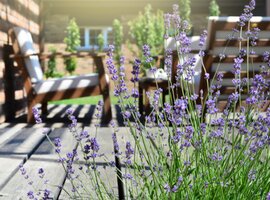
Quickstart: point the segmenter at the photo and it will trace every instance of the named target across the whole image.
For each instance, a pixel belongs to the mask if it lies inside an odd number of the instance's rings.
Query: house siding
[[[111,26],[114,19],[118,19],[121,20],[125,30],[128,31],[127,22],[134,17],[141,11],[142,11],[147,4],[152,4],[153,10],[160,9],[166,13],[172,11],[172,5],[179,3],[179,0],[113,0],[75,0],[77,1],[69,0],[44,0],[44,18],[45,22],[44,26],[45,42],[62,42],[65,35],[65,28],[69,19],[75,17],[79,26]],[[191,20],[193,24],[195,34],[199,34],[202,30],[206,28],[210,0],[191,0]],[[245,0],[217,0],[221,10],[221,15],[227,16],[229,15],[233,16],[241,14],[245,4],[249,1]],[[265,5],[267,0],[258,0],[254,14],[263,16],[266,15],[267,10]]]
[[[179,3],[179,0],[75,0],[44,0],[44,33],[45,51],[49,49],[52,46],[60,50],[64,50],[65,46],[63,43],[63,39],[65,36],[65,30],[69,20],[74,17],[76,20],[79,26],[84,27],[84,26],[101,27],[112,26],[113,20],[118,19],[122,22],[125,38],[128,39],[128,22],[136,16],[137,16],[139,12],[144,10],[144,8],[147,4],[151,4],[154,11],[158,9],[163,10],[165,13],[172,12],[172,5]],[[199,35],[207,26],[207,18],[209,10],[209,6],[210,0],[191,0],[191,19],[194,29],[194,34]],[[221,10],[221,15],[239,15],[242,11],[245,4],[250,1],[244,0],[217,0]],[[90,73],[95,70],[95,68],[90,58],[86,60],[81,60],[75,73],[80,74]],[[125,44],[123,47],[123,51],[127,61],[126,66],[127,80],[130,80],[130,73],[132,69],[130,62],[133,62],[134,56]],[[266,0],[257,0],[257,5],[254,14],[257,15],[266,15],[266,7],[265,9]],[[57,66],[59,71],[64,72],[64,67],[61,61]],[[130,81],[128,83],[130,88],[134,86]],[[112,89],[115,87],[111,84]]]

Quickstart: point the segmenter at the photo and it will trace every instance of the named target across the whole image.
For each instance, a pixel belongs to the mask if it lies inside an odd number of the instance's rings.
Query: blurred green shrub
[[[219,16],[220,15],[220,11],[219,6],[216,1],[217,0],[211,0],[209,7],[209,16]]]
[[[182,20],[186,20],[191,27],[191,21],[190,17],[191,13],[191,4],[190,0],[180,0],[179,3],[179,13]]]
[[[104,49],[104,45],[105,43],[104,38],[102,34],[103,33],[100,33],[97,38],[98,50],[100,52],[102,52]]]
[[[163,53],[164,46],[164,39],[163,38],[165,30],[164,25],[164,15],[163,11],[159,10],[158,10],[154,13],[150,4],[149,4],[144,8],[144,12],[139,12],[138,16],[134,19],[128,22],[129,28],[130,28],[129,33],[133,41],[136,45],[138,49],[137,55],[136,56],[140,58],[142,61],[142,56],[143,54],[141,50],[143,45],[146,44],[150,45],[151,50],[151,54],[155,56]],[[150,65],[144,64],[146,65],[143,65],[143,73]],[[136,51],[135,51],[131,49],[136,55]]]
[[[121,23],[118,19],[114,19],[113,24],[113,41],[115,49],[115,57],[114,57],[117,63],[118,67],[120,66],[120,58],[122,54],[123,35],[123,27]]]
[[[51,54],[51,56],[49,60],[48,61],[47,65],[48,67],[44,74],[45,74],[46,79],[47,78],[51,78],[50,77],[52,78],[61,77],[63,76],[61,73],[57,72],[56,63],[56,59],[55,55],[56,53],[56,49],[55,47],[51,47],[49,50]]]
[[[72,18],[69,23],[66,30],[66,36],[64,39],[64,43],[66,44],[66,48],[65,50],[71,53],[75,53],[77,51],[77,47],[80,46],[80,35],[79,28],[74,18]],[[68,58],[66,58],[64,62],[66,66],[66,70],[71,74],[75,71],[77,65],[77,61],[76,58],[72,57]]]

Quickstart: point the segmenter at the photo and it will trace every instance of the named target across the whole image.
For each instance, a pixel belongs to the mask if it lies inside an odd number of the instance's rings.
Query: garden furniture
[[[145,76],[147,77],[142,77],[139,81],[139,110],[142,115],[145,111],[145,114],[149,114],[150,110],[150,105],[149,100],[146,96],[146,92],[149,92],[158,88],[160,88],[163,90],[162,97],[163,102],[165,102],[165,97],[169,92],[169,87],[168,78],[158,78],[156,81],[154,77],[149,77]],[[195,88],[196,92],[198,92],[201,67],[198,56],[199,48],[199,36],[192,36],[191,38],[190,36],[191,44],[191,48],[192,50],[190,55],[196,57],[197,61],[195,65],[196,70],[195,79]],[[172,56],[172,68],[171,79],[172,83],[176,83],[175,77],[177,68],[178,60],[178,55],[176,49],[176,43],[174,38],[168,38],[166,42],[165,49],[170,49],[173,51]],[[181,90],[177,91],[180,96],[181,94]],[[205,48],[204,46],[203,49]]]
[[[14,27],[9,32],[13,45],[13,49],[15,54],[11,56],[16,62],[20,70],[21,68],[27,99],[27,122],[33,122],[34,120],[32,112],[32,107],[39,103],[42,105],[42,111],[46,114],[48,101],[60,100],[65,99],[96,95],[102,95],[104,103],[103,110],[103,119],[104,123],[108,122],[112,119],[111,105],[109,93],[109,80],[105,73],[103,62],[104,54],[90,53],[86,55],[93,58],[94,62],[97,67],[98,73],[95,73],[77,76],[71,76],[67,77],[44,80],[42,68],[39,59],[49,58],[49,56],[39,54],[34,48],[32,37],[29,31],[20,27]],[[80,57],[85,55],[77,54],[61,54],[57,53],[54,55],[63,57],[78,56]]]
[[[150,77],[147,76],[140,78],[139,83],[139,111],[142,115],[145,111],[146,114],[150,112],[150,105],[149,100],[146,96],[146,93],[158,88],[161,88],[163,91],[163,97],[162,95],[163,103],[165,100],[165,96],[168,92],[168,78],[166,77],[167,78],[161,77],[163,78],[154,77]],[[173,59],[173,65],[172,76],[171,76],[173,81],[175,76],[176,70],[176,66],[178,61],[177,52],[174,52]],[[160,62],[164,62],[163,59],[162,61],[158,61]]]
[[[237,29],[238,25],[239,17],[229,16],[231,17],[209,17],[208,24],[208,35],[205,54],[203,61],[206,70],[201,70],[201,77],[199,86],[200,90],[203,90],[205,97],[207,93],[207,87],[205,79],[205,74],[208,73],[209,77],[209,82],[213,80],[214,84],[216,81],[217,73],[223,73],[223,80],[221,84],[219,100],[221,111],[225,107],[228,101],[228,96],[236,91],[235,87],[232,80],[236,77],[234,66],[235,60],[239,55],[239,36],[241,39],[241,46],[248,54],[242,57],[244,58],[241,68],[241,72],[240,75],[241,79],[246,78],[248,81],[261,71],[260,66],[265,65],[263,58],[263,54],[265,51],[269,51],[270,43],[270,17],[253,17],[250,21],[251,36],[248,42],[245,35],[239,35],[239,31],[232,31]],[[241,93],[241,100],[245,100],[248,89],[246,85]],[[248,25],[242,27],[243,32],[247,31]],[[261,31],[257,34],[256,34],[258,27]],[[201,102],[199,98],[197,102]]]

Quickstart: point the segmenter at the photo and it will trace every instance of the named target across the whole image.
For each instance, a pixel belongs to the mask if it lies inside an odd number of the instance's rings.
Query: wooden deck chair
[[[145,111],[145,114],[149,114],[151,110],[150,108],[150,104],[149,100],[146,96],[145,93],[155,89],[160,88],[163,90],[162,95],[163,104],[165,101],[165,96],[170,93],[168,92],[170,91],[174,93],[174,98],[178,98],[182,96],[181,88],[179,87],[174,87],[174,89],[171,88],[167,79],[162,79],[156,80],[153,78],[144,77],[139,80],[139,111],[142,115]],[[176,83],[177,67],[179,61],[179,57],[178,53],[176,49],[176,44],[175,39],[171,39],[169,43],[171,43],[165,48],[167,49],[171,49],[172,51],[172,55],[171,84],[172,84]],[[198,59],[199,45],[199,38],[200,37],[196,36],[190,38],[191,42],[191,49],[192,49],[189,55],[191,57],[196,57],[196,59]],[[200,75],[201,74],[196,72],[195,79],[195,83],[199,82]],[[196,62],[196,68],[200,66],[200,62]],[[197,91],[199,87],[195,85],[195,90]]]
[[[13,56],[19,68],[21,69],[24,82],[24,87],[27,97],[27,106],[28,110],[27,117],[27,122],[34,122],[32,111],[32,107],[39,103],[42,105],[42,111],[47,113],[47,102],[49,101],[66,99],[97,95],[103,95],[104,106],[103,109],[103,122],[106,123],[110,121],[112,117],[111,105],[109,93],[109,80],[106,76],[102,59],[106,55],[89,54],[94,60],[97,67],[98,73],[89,74],[80,76],[74,76],[54,79],[44,80],[43,77],[43,72],[39,61],[40,55],[35,51],[32,38],[30,32],[20,27],[14,27],[9,31],[9,35],[13,44],[13,47],[15,55]]]
[[[150,107],[150,103],[148,97],[146,96],[146,92],[150,92],[151,90],[155,90],[159,88],[160,88],[163,90],[162,95],[162,99],[164,103],[165,101],[165,95],[168,94],[169,89],[168,80],[166,79],[158,79],[146,77],[142,77],[139,81],[139,112],[142,114],[149,114],[151,109]],[[178,61],[177,53],[178,52],[174,51],[172,57],[172,82],[175,82],[176,68]],[[164,62],[164,58],[163,57],[157,62],[160,63],[156,66],[160,66],[162,64],[159,62]]]
[[[220,110],[224,109],[226,105],[228,96],[235,91],[232,81],[234,74],[232,73],[233,67],[234,57],[235,59],[239,52],[239,45],[238,41],[239,33],[235,33],[233,36],[233,39],[229,39],[232,33],[232,29],[237,28],[237,22],[239,19],[239,17],[210,17],[208,23],[208,41],[206,55],[204,58],[204,64],[207,72],[210,76],[210,82],[214,75],[215,71],[222,72],[224,75],[221,91],[220,89],[221,95],[219,101],[220,102],[219,106]],[[259,73],[259,66],[266,63],[263,63],[262,55],[264,51],[270,50],[270,17],[253,17],[251,20],[250,27],[253,28],[257,27],[261,30],[259,34],[259,38],[255,47],[248,47],[251,48],[255,51],[255,54],[251,56],[249,68],[249,78],[253,78],[254,74]],[[205,78],[205,72],[206,71],[202,70],[200,84],[200,90],[204,90],[204,94],[208,94]],[[241,76],[242,78],[247,77],[247,62],[245,58],[242,68]],[[247,43],[244,33],[247,29],[247,26],[243,27],[242,46],[246,49]],[[220,55],[226,56],[220,61]],[[244,94],[242,98],[248,96]]]

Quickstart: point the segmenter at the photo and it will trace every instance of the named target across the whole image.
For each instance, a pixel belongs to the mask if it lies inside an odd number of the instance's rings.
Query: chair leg
[[[149,115],[151,111],[150,102],[149,97],[148,99],[147,95],[145,95],[145,99],[144,104],[145,115]],[[150,90],[147,86],[147,88],[145,88],[145,92],[150,92]]]
[[[143,106],[144,108],[143,104],[144,98],[143,100],[144,94],[143,95],[143,90],[139,85],[139,103],[138,101],[139,105],[139,112],[142,116],[143,114]]]
[[[103,116],[102,123],[106,123],[106,124],[110,122],[112,119],[112,111],[110,98],[109,93],[110,92],[104,91],[103,96],[103,100],[104,104],[103,109]]]
[[[27,111],[27,123],[31,123],[31,124],[35,123],[35,121],[34,116],[32,112],[32,108],[33,108],[35,104],[32,102],[28,102]]]
[[[43,102],[41,105],[42,114],[43,114],[47,115],[48,113],[48,108],[47,110],[48,102]]]

